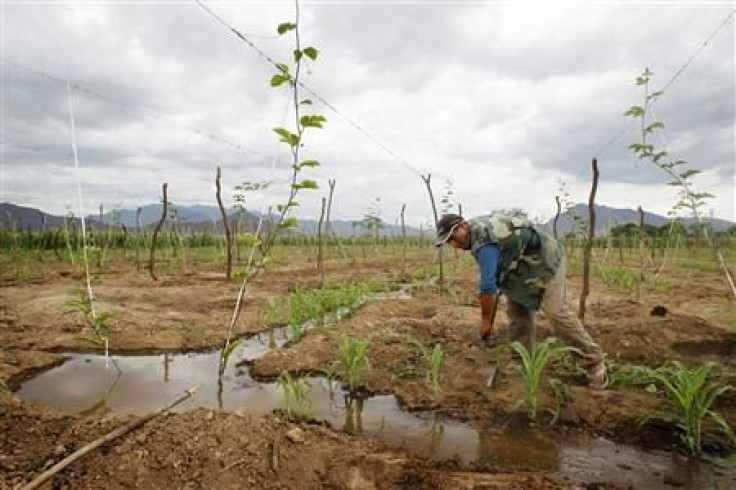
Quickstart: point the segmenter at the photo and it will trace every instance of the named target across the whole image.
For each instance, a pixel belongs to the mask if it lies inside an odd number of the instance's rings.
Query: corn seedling
[[[708,376],[716,365],[711,361],[691,370],[678,361],[673,361],[656,369],[644,368],[654,381],[661,385],[669,396],[670,401],[675,410],[675,421],[680,429],[684,432],[680,437],[690,452],[698,455],[702,450],[702,423],[708,417],[714,421],[726,434],[734,445],[736,436],[730,426],[720,414],[711,408],[718,397],[735,388],[729,385],[721,385],[707,380]],[[669,419],[667,416],[653,415],[658,418]]]
[[[333,365],[333,371],[337,372],[343,381],[347,383],[351,393],[354,392],[356,387],[360,381],[363,369],[371,366],[369,358],[367,356],[367,349],[370,342],[366,339],[355,339],[343,337],[339,344],[339,358]]]
[[[428,379],[432,385],[435,392],[439,391],[440,386],[440,382],[446,354],[439,343],[435,344],[431,349],[425,346],[418,340],[414,338],[410,338],[410,342],[419,349],[426,364]]]
[[[227,365],[228,361],[237,346],[238,347],[242,343],[242,339],[237,339],[232,341],[221,350],[221,357],[220,361],[223,368]]]
[[[526,384],[525,389],[524,401],[529,415],[531,419],[536,419],[537,411],[539,387],[542,373],[544,369],[550,360],[557,358],[565,352],[570,351],[575,351],[576,349],[569,347],[562,346],[548,340],[538,344],[534,350],[530,353],[524,345],[517,341],[512,342],[510,346],[522,358],[523,373]]]
[[[269,336],[268,347],[272,349],[276,347],[275,334],[275,328],[279,312],[279,305],[276,300],[270,298],[267,302],[265,313],[266,325],[270,326],[269,332]]]
[[[283,371],[277,380],[277,384],[282,391],[285,409],[290,420],[308,419],[312,417],[312,406],[308,396],[311,391],[311,386],[307,380],[306,376],[292,377],[288,371]]]
[[[566,390],[565,386],[561,380],[556,378],[554,378],[549,380],[549,387],[554,399],[554,407],[548,410],[552,417],[549,425],[554,425],[559,419],[562,407],[566,394]]]
[[[619,366],[614,364],[609,367],[610,377],[610,383],[611,387],[617,387],[627,385],[651,386],[654,380],[651,374],[652,369],[646,366],[632,365]]]

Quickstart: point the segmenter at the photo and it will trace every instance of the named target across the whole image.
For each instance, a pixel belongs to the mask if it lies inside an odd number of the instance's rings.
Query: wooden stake
[[[324,238],[323,228],[326,208],[326,198],[322,196],[321,205],[321,212],[318,224],[317,234],[318,232],[318,249],[317,264],[320,276],[320,287],[324,289],[325,281],[325,277],[324,248],[323,244]]]
[[[558,221],[561,211],[561,203],[560,198],[559,196],[555,196],[556,205],[557,209],[555,217],[553,223],[553,235],[556,239],[558,236]]]
[[[402,274],[406,274],[407,247],[407,239],[405,223],[405,212],[406,206],[405,202],[402,206],[400,216],[401,221],[402,239]]]
[[[421,178],[425,183],[428,191],[433,213],[434,218],[435,222],[435,226],[439,219],[435,202],[430,182],[431,180],[431,174],[427,174],[427,176],[422,175]],[[444,280],[443,257],[443,247],[437,247],[438,258],[439,266],[439,284],[440,294],[444,293]]]
[[[599,174],[597,163],[597,159],[593,157],[592,164],[593,176],[592,185],[589,197],[588,205],[589,217],[589,224],[588,235],[584,250],[583,265],[583,284],[579,304],[579,310],[578,315],[581,321],[585,318],[586,303],[590,287],[589,283],[590,269],[590,260],[595,234],[596,215],[595,212],[595,198],[598,184]],[[557,198],[558,205],[559,207],[559,198]]]
[[[218,165],[217,169],[215,182],[216,186],[216,199],[221,213],[226,239],[226,280],[231,280],[232,260],[232,239],[228,219],[221,198],[221,183],[220,185],[221,170]]]
[[[149,271],[151,278],[155,281],[157,281],[157,277],[155,273],[155,253],[157,236],[166,218],[167,214],[168,199],[167,198],[167,190],[168,184],[164,183],[162,186],[163,202],[163,210],[161,218],[157,224],[152,237],[149,264]]]

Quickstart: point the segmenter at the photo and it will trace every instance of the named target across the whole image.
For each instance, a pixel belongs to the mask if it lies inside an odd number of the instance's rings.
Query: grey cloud
[[[490,199],[507,199],[507,194],[487,196],[488,181],[512,194],[532,175],[544,175],[555,188],[555,175],[586,181],[590,159],[598,148],[627,124],[621,113],[640,98],[631,80],[648,63],[663,82],[728,12],[720,6],[543,7],[512,13],[510,5],[332,5],[303,3],[304,42],[316,45],[323,54],[305,80],[350,118],[423,172],[433,172],[436,187],[456,174],[457,192],[467,203],[488,203]],[[12,23],[6,34],[6,55],[134,105],[128,108],[80,93],[75,96],[77,132],[86,196],[103,202],[148,203],[157,199],[161,181],[169,180],[179,202],[211,202],[214,167],[220,163],[229,190],[235,182],[268,178],[275,145],[271,128],[281,122],[286,94],[267,85],[273,69],[194,4],[61,5],[47,8],[14,4],[6,8]],[[666,123],[670,147],[697,166],[727,176],[733,152],[733,33],[721,32],[654,109]],[[311,110],[328,116],[326,130],[308,135],[304,155],[321,160],[325,166],[314,174],[321,180],[337,177],[340,203],[336,216],[360,217],[374,197],[380,196],[385,217],[397,215],[403,201],[416,223],[427,216],[426,192],[419,178],[336,115],[318,103]],[[58,182],[72,183],[65,86],[5,67],[7,186],[16,194],[44,193],[62,203],[69,197],[44,186],[33,187],[34,175],[50,174]],[[277,23],[291,17],[291,4],[214,4],[210,6],[243,32],[272,37]],[[637,135],[633,130],[600,155],[606,181],[661,184],[657,169],[635,161],[625,147]],[[286,39],[252,39],[278,60],[290,55]],[[257,150],[258,154],[242,152],[193,133],[192,129],[216,135]],[[304,215],[318,211],[319,192],[304,198]],[[282,152],[275,177],[288,178],[289,159]],[[74,16],[91,12],[99,16],[82,24]],[[506,182],[493,181],[490,170],[505,175]],[[146,106],[167,118],[166,122],[148,113]],[[23,150],[22,145],[42,147],[42,151]]]

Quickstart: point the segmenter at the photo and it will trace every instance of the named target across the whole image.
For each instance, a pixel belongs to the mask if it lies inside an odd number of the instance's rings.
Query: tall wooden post
[[[595,199],[599,177],[599,173],[597,163],[597,159],[593,158],[592,162],[593,180],[588,202],[589,220],[588,233],[587,240],[585,245],[583,261],[583,284],[580,298],[578,315],[581,321],[585,318],[586,303],[590,287],[589,283],[590,269],[590,261],[595,234],[596,215],[595,212]]]
[[[428,192],[434,217],[435,225],[439,219],[437,211],[436,205],[431,186],[431,174],[427,174],[427,176],[422,175],[421,178],[425,182]],[[437,247],[437,253],[439,265],[439,286],[441,295],[444,291],[444,280],[443,257],[443,247]]]

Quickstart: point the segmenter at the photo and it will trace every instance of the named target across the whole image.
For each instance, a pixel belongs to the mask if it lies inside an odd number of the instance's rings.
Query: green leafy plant
[[[708,381],[708,376],[717,365],[711,361],[691,370],[678,361],[671,361],[657,369],[643,368],[643,372],[649,375],[653,380],[664,388],[675,411],[674,420],[683,433],[681,439],[691,453],[698,454],[702,451],[702,423],[707,418],[713,420],[726,434],[734,445],[736,442],[736,436],[727,421],[716,411],[712,407],[717,398],[727,392],[735,389],[731,386]],[[672,418],[666,415],[653,416],[667,420]]]
[[[107,321],[115,316],[108,312],[95,312],[93,300],[87,296],[86,292],[82,289],[77,288],[72,291],[78,296],[65,304],[73,310],[82,314],[88,326],[95,332],[95,337],[82,333],[77,336],[78,339],[92,343],[99,346],[105,345],[105,341],[109,339],[109,329],[107,325]]]
[[[300,28],[300,11],[299,2],[295,0],[295,16],[293,21],[281,23],[277,28],[277,33],[281,36],[291,33],[293,37],[292,64],[282,63],[275,63],[278,72],[270,78],[270,85],[275,88],[284,86],[290,89],[290,97],[293,101],[294,126],[290,128],[282,127],[272,128],[279,141],[288,147],[292,158],[290,184],[287,199],[276,206],[277,214],[273,226],[267,226],[268,230],[262,240],[259,240],[260,227],[254,235],[250,255],[245,270],[235,309],[229,323],[224,349],[227,349],[231,341],[248,282],[255,277],[268,260],[270,252],[278,237],[297,226],[299,222],[295,216],[286,216],[300,204],[296,199],[301,191],[319,188],[315,180],[304,178],[304,172],[321,164],[315,159],[302,159],[301,152],[304,146],[305,132],[323,128],[326,118],[318,114],[303,114],[301,110],[313,104],[312,100],[302,97],[300,91],[302,87],[301,77],[303,65],[316,61],[319,51],[313,46],[303,46]],[[254,262],[254,254],[256,243],[260,250],[261,259]],[[224,372],[225,366],[224,357],[221,357],[220,374]],[[268,216],[271,221],[270,210]]]
[[[624,292],[631,292],[634,288],[637,276],[633,270],[623,266],[602,266],[597,271],[606,286],[614,288]]]
[[[552,394],[553,395],[554,407],[548,410],[552,417],[549,425],[554,425],[559,419],[566,394],[566,389],[564,383],[559,379],[553,378],[549,380],[549,387]]]
[[[311,386],[306,376],[292,377],[288,371],[283,371],[277,380],[277,384],[282,391],[284,406],[287,412],[287,416],[292,420],[308,419],[312,417],[312,406],[308,396],[311,391]]]
[[[549,361],[554,359],[566,352],[571,351],[576,351],[576,349],[547,340],[538,344],[530,354],[524,345],[517,341],[512,342],[510,346],[522,359],[523,374],[525,381],[525,387],[524,400],[530,419],[536,419],[537,412],[539,388],[542,374]]]
[[[348,385],[350,392],[354,392],[361,380],[363,370],[372,366],[367,355],[367,349],[370,341],[366,339],[355,339],[344,337],[340,340],[338,347],[339,349],[339,358],[333,365],[333,371],[337,372],[343,381]]]
[[[438,342],[431,348],[427,347],[418,340],[413,337],[409,339],[412,344],[418,348],[426,364],[428,378],[435,392],[439,391],[442,372],[444,365],[446,353]]]
[[[730,286],[732,293],[736,298],[736,284],[717,245],[712,239],[700,210],[706,205],[707,200],[716,197],[708,192],[696,191],[694,185],[694,177],[702,172],[697,168],[685,168],[686,161],[672,158],[667,151],[657,147],[652,143],[650,138],[666,127],[663,122],[650,117],[652,104],[662,95],[663,91],[650,92],[650,85],[653,74],[647,67],[636,79],[636,85],[642,87],[644,94],[644,105],[635,105],[630,107],[624,115],[640,122],[641,141],[630,144],[629,148],[639,159],[648,160],[655,166],[665,172],[671,180],[667,184],[678,189],[678,200],[672,208],[675,213],[685,209],[691,213],[709,246],[717,257]]]
[[[324,288],[314,289],[299,287],[290,295],[289,306],[289,316],[288,323],[292,333],[292,339],[297,341],[301,339],[305,323],[310,320],[317,326],[323,326],[328,315],[339,312],[343,307],[352,310],[364,301],[367,293],[380,287],[380,283],[373,281],[361,282],[343,283],[327,282]]]
[[[236,339],[231,342],[222,350],[221,354],[222,362],[226,365],[229,359],[234,351],[238,346],[242,344],[242,339]]]
[[[263,317],[265,325],[269,327],[269,335],[268,346],[272,349],[276,347],[275,332],[276,324],[278,320],[280,312],[280,306],[278,301],[273,298],[269,298],[266,303],[265,309],[263,310]]]

